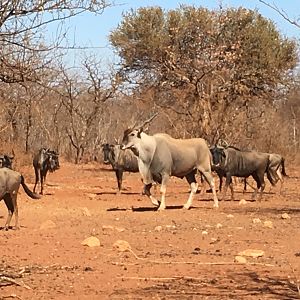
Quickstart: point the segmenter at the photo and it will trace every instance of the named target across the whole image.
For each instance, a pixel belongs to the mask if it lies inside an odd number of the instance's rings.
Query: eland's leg
[[[152,183],[149,184],[145,185],[144,184],[143,194],[147,195],[150,199],[153,205],[158,206],[160,205],[160,202],[151,195],[151,191],[150,190],[152,186]]]
[[[158,210],[160,211],[165,209],[166,208],[165,199],[166,190],[166,186],[169,180],[169,176],[162,176],[162,181],[160,189],[161,195],[161,200]]]
[[[184,204],[183,208],[185,209],[189,209],[191,207],[194,195],[196,194],[198,187],[197,180],[196,182],[195,174],[193,173],[191,173],[186,176],[185,176],[187,180],[190,185],[191,189],[189,197],[186,203]]]
[[[219,207],[218,200],[215,187],[214,179],[210,171],[199,170],[204,176],[205,179],[209,185],[212,190],[213,194],[214,205],[212,205],[216,208],[218,208]]]

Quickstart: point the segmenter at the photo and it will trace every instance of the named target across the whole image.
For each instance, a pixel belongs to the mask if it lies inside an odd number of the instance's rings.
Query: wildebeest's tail
[[[268,158],[268,161],[266,169],[267,177],[272,186],[275,186],[276,182],[273,178],[271,173],[270,171],[269,164],[270,166],[270,161]]]
[[[27,195],[33,199],[40,199],[41,197],[41,196],[31,191],[25,183],[24,177],[21,174],[21,183],[23,188]]]
[[[281,163],[282,171],[282,175],[288,177],[288,176],[285,171],[285,160],[286,159],[282,158]]]

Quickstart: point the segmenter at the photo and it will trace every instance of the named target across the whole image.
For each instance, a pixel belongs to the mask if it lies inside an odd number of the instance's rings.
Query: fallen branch
[[[21,300],[23,299],[15,294],[10,294],[12,295],[2,296],[1,295],[0,300],[11,298],[16,298]]]
[[[27,289],[31,289],[30,287],[21,281],[18,281],[12,278],[5,276],[1,276],[0,278],[0,282],[2,281],[6,282],[5,281],[19,286],[23,287]]]
[[[161,264],[185,264],[204,265],[247,265],[271,267],[275,267],[275,265],[271,264],[260,263],[252,262],[243,263],[231,262],[203,262],[183,261],[163,261],[151,260],[144,258],[139,257],[131,250],[130,252],[134,255],[137,260],[140,260],[146,263]],[[113,262],[111,263],[114,265],[128,265],[127,263]],[[130,264],[133,265],[135,264]]]
[[[300,290],[299,281],[297,277],[294,269],[290,262],[289,261],[289,265],[291,269],[294,276],[296,282],[295,285],[296,285],[299,297],[300,297]]]

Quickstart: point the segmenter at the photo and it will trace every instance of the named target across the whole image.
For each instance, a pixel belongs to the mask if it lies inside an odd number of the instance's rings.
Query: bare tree
[[[1,2],[0,9],[0,44],[1,48],[0,61],[0,81],[8,83],[31,81],[36,81],[39,77],[39,73],[42,68],[49,64],[49,59],[42,59],[38,65],[36,62],[37,53],[48,52],[58,48],[66,33],[63,24],[65,20],[85,12],[102,13],[105,8],[111,5],[107,0],[34,0],[30,1],[16,0],[6,0]],[[51,42],[45,42],[43,35],[43,31],[50,23],[57,23],[58,30],[56,38]],[[44,53],[43,58],[46,58]]]
[[[95,144],[95,140],[99,140],[97,134],[100,123],[104,128],[103,119],[103,114],[105,111],[105,105],[107,101],[115,96],[119,82],[110,77],[105,76],[101,68],[101,63],[87,58],[83,63],[87,76],[87,80],[83,82],[81,77],[77,75],[71,74],[65,70],[62,71],[63,75],[63,80],[61,90],[61,100],[66,112],[66,116],[68,120],[65,127],[65,131],[69,139],[72,146],[76,151],[75,162],[79,163],[86,149],[91,142]]]
[[[300,30],[300,25],[299,18],[297,19],[292,20],[289,16],[286,11],[280,8],[277,5],[273,4],[275,3],[271,4],[268,2],[263,0],[259,0],[259,2],[260,2],[277,12],[280,16],[291,24],[299,28]]]

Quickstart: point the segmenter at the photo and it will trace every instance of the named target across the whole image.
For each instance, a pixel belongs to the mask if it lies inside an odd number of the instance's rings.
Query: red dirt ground
[[[123,186],[127,189],[120,195],[116,195],[116,182],[114,173],[109,171],[109,167],[97,164],[75,165],[63,161],[61,169],[49,175],[45,194],[41,200],[28,199],[21,187],[18,199],[21,230],[1,230],[0,299],[14,298],[19,299],[300,299],[300,202],[299,171],[288,169],[290,178],[286,179],[282,195],[278,193],[279,185],[270,190],[269,184],[262,202],[249,202],[240,206],[239,199],[251,200],[250,191],[243,195],[241,185],[237,185],[236,201],[220,201],[220,209],[213,209],[212,194],[196,195],[192,209],[186,211],[181,208],[188,197],[189,186],[184,180],[172,179],[167,188],[167,210],[158,213],[147,198],[141,195],[142,185],[138,174],[124,174]],[[247,264],[234,263],[235,255],[246,249],[264,250],[264,256],[257,258],[247,258]],[[90,236],[95,236],[100,240],[101,246],[91,248],[81,245],[82,240]],[[112,245],[118,240],[125,240],[130,244],[132,251],[121,252]],[[33,168],[21,170],[32,190]],[[0,225],[4,225],[7,215],[7,210],[2,200],[0,204]],[[13,277],[20,286],[14,284],[6,285],[2,275]],[[54,228],[40,229],[41,224],[50,220],[56,224]],[[273,228],[264,227],[264,221],[273,221]],[[287,213],[291,219],[282,219],[282,213]],[[259,218],[262,223],[253,223],[254,218]]]

